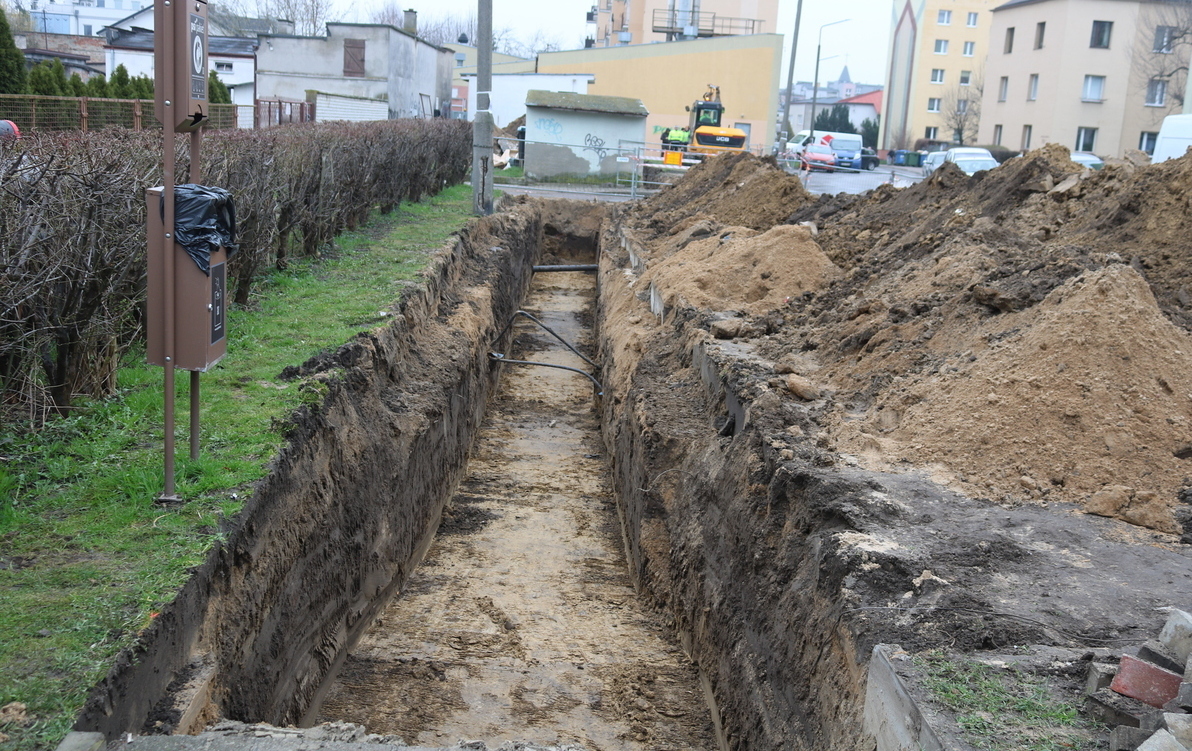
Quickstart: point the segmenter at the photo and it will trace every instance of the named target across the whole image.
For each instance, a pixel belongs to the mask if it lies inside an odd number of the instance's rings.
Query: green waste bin
[[[905,165],[909,167],[917,167],[921,166],[921,161],[922,155],[916,151],[909,151],[906,156]]]

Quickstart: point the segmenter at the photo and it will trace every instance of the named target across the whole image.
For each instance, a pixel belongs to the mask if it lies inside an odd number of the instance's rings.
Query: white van
[[[1152,163],[1156,163],[1183,156],[1189,147],[1192,147],[1192,114],[1165,116],[1157,137],[1154,152],[1151,159]]]
[[[835,151],[859,152],[863,146],[861,134],[833,132],[816,129],[814,133],[814,142],[830,147]],[[797,156],[802,152],[804,146],[812,142],[812,131],[804,130],[797,133],[793,139],[786,144],[787,149],[792,155]]]

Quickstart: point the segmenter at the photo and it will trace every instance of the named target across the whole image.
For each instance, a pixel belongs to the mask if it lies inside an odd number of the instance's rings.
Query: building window
[[[937,16],[937,25],[950,25],[951,21],[951,10],[939,10]]]
[[[1097,128],[1079,127],[1077,134],[1075,151],[1095,152],[1095,141]]]
[[[971,83],[971,71],[961,71],[959,77],[959,85],[965,86],[969,86]]]
[[[935,40],[934,49],[935,54],[947,54],[948,50],[948,40],[937,39]]]
[[[1004,76],[999,79],[998,101],[1002,102],[1006,101],[1008,92],[1008,85],[1009,77]]]
[[[1085,75],[1082,93],[1082,101],[1089,102],[1099,102],[1103,101],[1105,78],[1104,76],[1090,75]]]
[[[1166,102],[1166,93],[1167,81],[1162,79],[1154,78],[1148,82],[1146,97],[1146,105],[1160,107],[1164,106]]]
[[[1031,74],[1029,78],[1028,87],[1028,92],[1027,101],[1036,101],[1038,97],[1038,84],[1039,78],[1038,74]]]
[[[1020,150],[1025,151],[1029,150],[1031,142],[1032,130],[1032,126],[1028,124],[1023,126],[1021,145]]]
[[[1139,145],[1138,149],[1145,152],[1149,155],[1153,155],[1156,144],[1158,132],[1143,132],[1140,135]]]
[[[967,15],[966,25],[971,28],[975,28],[978,24],[978,12],[969,12]]]
[[[938,127],[934,126],[928,126],[925,130],[925,138],[931,140],[937,139],[938,135]]]
[[[1090,48],[1109,48],[1112,30],[1113,22],[1109,21],[1093,21]]]
[[[1012,53],[1014,37],[1014,27],[1006,28],[1004,44],[1004,53],[1008,54]]]
[[[1000,124],[995,124],[993,131],[993,141],[994,145],[1001,145],[1003,130],[1003,126]]]
[[[931,83],[936,84],[943,84],[945,81],[945,69],[932,69],[931,76]]]
[[[1047,22],[1038,22],[1036,25],[1036,32],[1035,36],[1034,49],[1042,49],[1044,44],[1045,28]]]
[[[963,55],[967,57],[973,57],[975,54],[975,42],[967,41],[963,43]]]
[[[928,98],[927,112],[937,113],[941,111],[941,98]]]
[[[956,109],[957,113],[962,115],[966,113],[968,108],[968,100],[964,99],[961,99],[956,102]]]
[[[1172,26],[1157,26],[1154,41],[1153,52],[1158,53],[1169,54],[1173,52],[1173,46],[1177,28]]]
[[[233,71],[233,63],[227,62],[215,62],[215,68],[217,72],[229,72],[229,73]]]
[[[83,36],[92,36],[92,25],[88,24],[83,24]]]
[[[344,54],[343,77],[365,77],[365,40],[359,39],[344,39]]]

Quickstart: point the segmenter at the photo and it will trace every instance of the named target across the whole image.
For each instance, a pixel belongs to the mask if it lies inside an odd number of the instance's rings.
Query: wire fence
[[[137,130],[161,129],[161,125],[154,117],[154,100],[93,98],[87,97],[62,97],[31,95],[0,95],[0,119],[11,120],[24,132],[73,130],[90,131],[116,126]],[[208,128],[221,129],[238,127],[237,105],[210,104]],[[242,124],[251,127],[251,123]]]

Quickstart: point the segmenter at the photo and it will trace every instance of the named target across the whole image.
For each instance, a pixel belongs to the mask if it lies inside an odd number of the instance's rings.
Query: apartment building
[[[738,35],[773,33],[777,32],[778,0],[598,0],[586,16],[594,27],[587,46],[602,47]]]
[[[906,0],[895,4],[889,58],[889,69],[879,143],[882,149],[909,149],[923,139],[941,141],[972,143],[976,138],[983,84],[988,80],[984,70],[984,61],[988,50],[992,11],[999,0]]]
[[[1127,149],[1137,148],[1151,153],[1163,116],[1179,111],[1184,95],[1189,46],[1179,40],[1188,27],[1189,3],[1128,0],[1015,0],[994,9],[990,45],[979,140],[1025,151],[1053,141],[1074,150],[1093,152],[1104,157],[1121,155]]]

